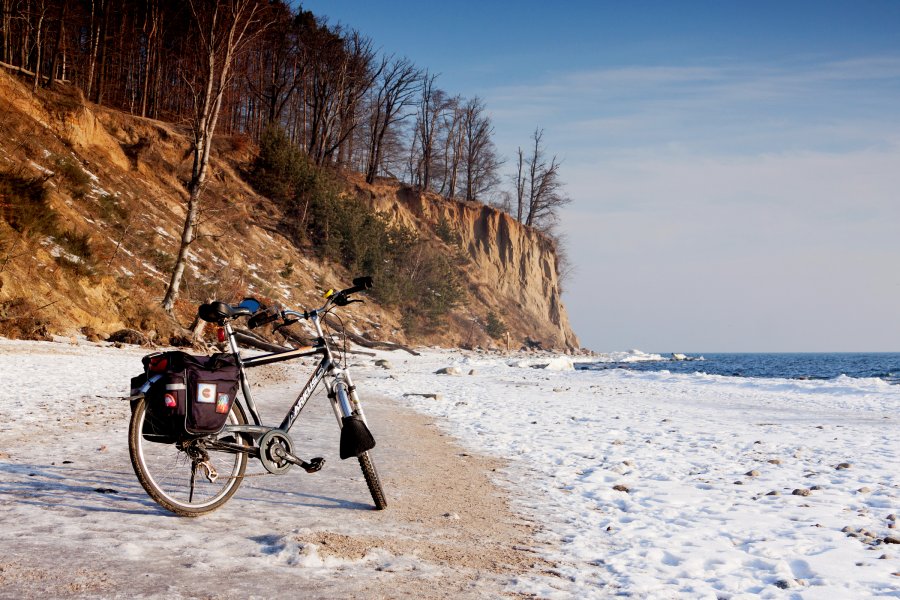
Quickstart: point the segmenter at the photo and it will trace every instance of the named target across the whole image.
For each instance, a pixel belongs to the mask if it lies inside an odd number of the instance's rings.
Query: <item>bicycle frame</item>
[[[223,325],[230,348],[238,363],[240,375],[240,384],[243,395],[243,405],[253,424],[243,425],[229,425],[224,428],[223,433],[236,432],[248,434],[255,439],[274,429],[288,432],[297,420],[301,412],[320,383],[324,380],[330,401],[339,425],[342,425],[342,417],[359,416],[365,423],[366,420],[354,386],[348,372],[337,364],[321,326],[320,311],[313,311],[307,315],[315,327],[317,337],[315,345],[276,352],[245,358],[241,356],[233,328],[229,321]],[[316,355],[321,355],[321,359],[307,382],[301,390],[279,426],[275,427],[263,425],[259,412],[253,399],[246,370],[248,368]],[[291,311],[296,317],[301,314]]]

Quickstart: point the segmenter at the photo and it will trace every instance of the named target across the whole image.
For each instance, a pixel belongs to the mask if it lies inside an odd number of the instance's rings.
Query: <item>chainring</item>
[[[293,454],[293,441],[286,432],[278,430],[270,430],[261,437],[259,441],[259,459],[263,466],[269,473],[276,474],[282,474],[288,471],[294,465],[289,461],[277,456],[274,449],[279,448],[288,454]]]

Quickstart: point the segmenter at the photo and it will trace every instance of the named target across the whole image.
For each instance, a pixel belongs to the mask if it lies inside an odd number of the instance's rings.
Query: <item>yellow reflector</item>
[[[324,298],[326,299],[333,295],[334,294],[334,290],[332,289],[330,289],[325,293]]]

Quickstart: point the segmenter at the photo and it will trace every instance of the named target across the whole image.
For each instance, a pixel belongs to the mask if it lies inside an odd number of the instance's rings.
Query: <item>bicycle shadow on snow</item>
[[[246,484],[238,490],[234,499],[241,502],[256,503],[278,506],[291,506],[311,508],[368,511],[375,510],[373,505],[342,498],[337,498],[325,495],[296,491],[246,486]],[[291,497],[299,497],[301,500],[291,501]],[[259,492],[266,493],[265,497],[258,495]]]
[[[0,461],[0,500],[49,508],[68,508],[91,512],[106,512],[132,514],[142,514],[172,517],[176,515],[158,505],[148,497],[131,472],[84,468],[70,465],[43,465]],[[304,492],[247,486],[241,488],[231,502],[327,509],[358,510],[372,510],[373,506],[351,500]]]
[[[93,512],[107,512],[133,514],[171,514],[160,507],[148,497],[130,472],[90,469],[68,465],[43,465],[0,461],[0,472],[3,476],[0,486],[0,500],[49,508],[67,508]]]

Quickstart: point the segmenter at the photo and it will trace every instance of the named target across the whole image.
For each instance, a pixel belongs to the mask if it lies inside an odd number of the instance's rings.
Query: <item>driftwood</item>
[[[275,352],[286,350],[291,348],[275,344],[248,330],[235,327],[236,338],[238,342],[266,351]],[[346,337],[356,345],[371,349],[402,350],[416,356],[420,354],[406,346],[394,343],[370,340],[348,331],[344,330]],[[302,346],[309,345],[311,341],[283,328],[277,331],[289,342],[293,342]],[[336,319],[330,319],[326,317],[326,324],[333,329],[340,329],[340,325]],[[373,355],[370,353],[352,350],[348,353],[354,354]]]
[[[278,333],[285,338],[288,342],[292,342],[301,346],[307,346],[312,344],[312,339],[301,337],[286,329],[278,329]],[[347,353],[349,354],[369,356],[376,356],[376,354],[374,353],[356,350],[349,350],[348,348]]]
[[[345,329],[344,332],[348,339],[358,345],[369,348],[378,349],[383,349],[392,351],[397,350],[402,350],[414,356],[421,355],[407,346],[400,344],[380,341],[370,340],[359,335],[353,333]],[[341,326],[336,319],[326,316],[325,323],[330,327],[340,330]]]
[[[275,344],[245,329],[235,328],[234,330],[236,341],[241,344],[270,352],[279,352],[292,349],[291,348]]]

